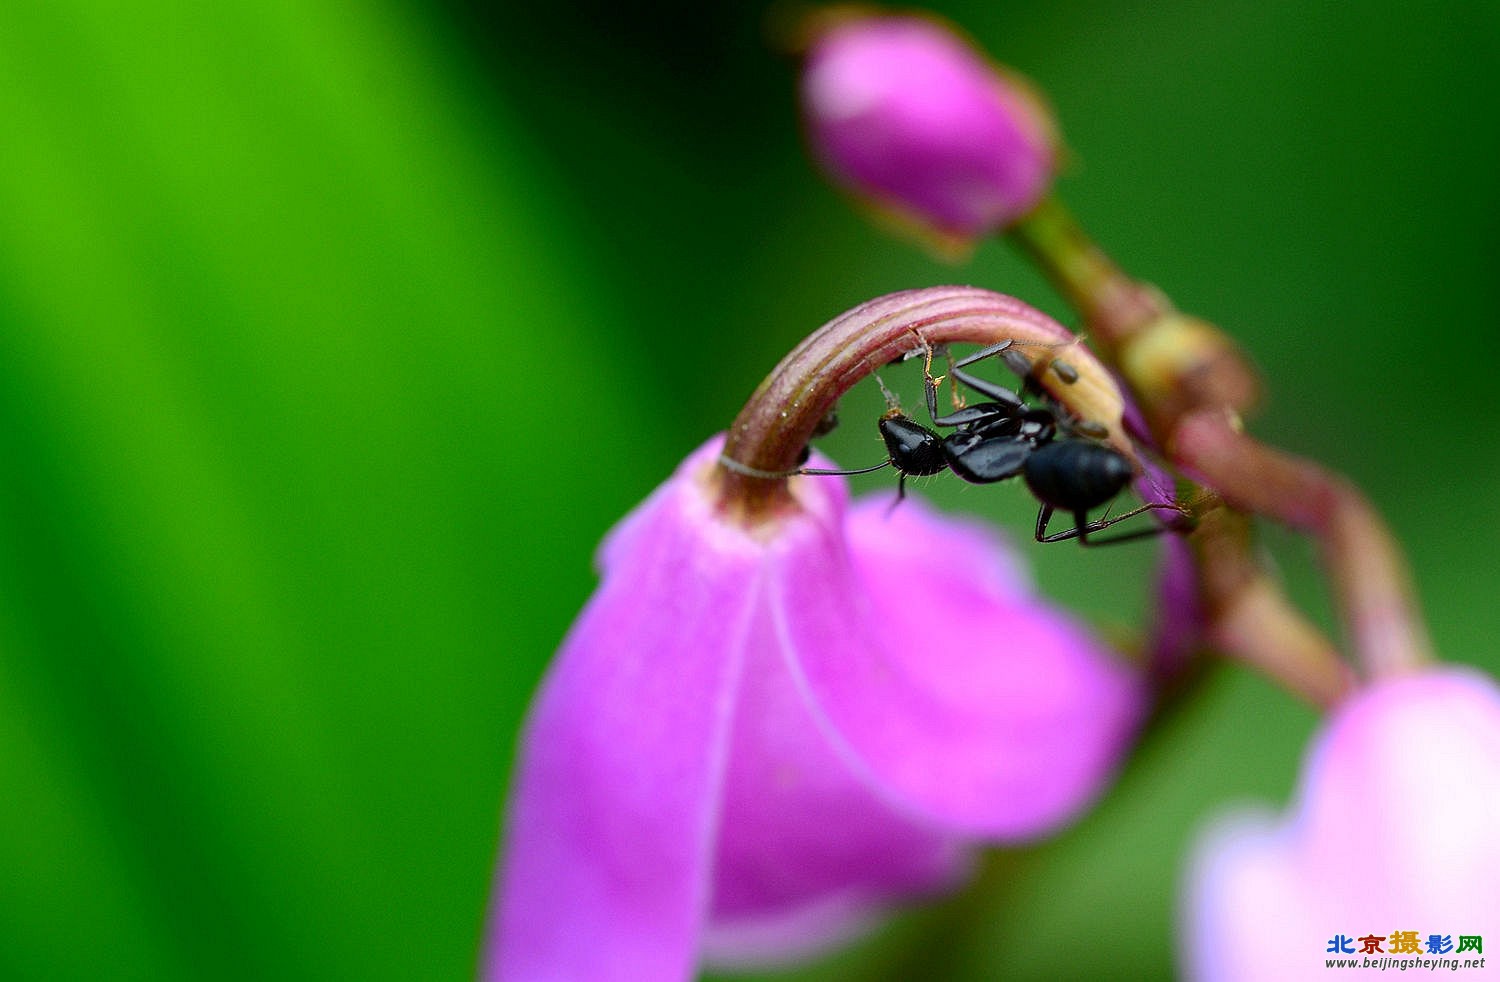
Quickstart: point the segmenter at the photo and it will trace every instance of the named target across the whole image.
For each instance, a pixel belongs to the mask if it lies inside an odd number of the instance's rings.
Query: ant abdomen
[[[1132,479],[1134,472],[1129,459],[1114,449],[1088,441],[1068,439],[1054,441],[1037,448],[1026,460],[1022,473],[1028,488],[1044,504],[1069,512],[1086,512],[1116,497]]]

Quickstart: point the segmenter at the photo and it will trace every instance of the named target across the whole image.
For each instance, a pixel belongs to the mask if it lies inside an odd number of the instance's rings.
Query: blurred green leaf
[[[512,732],[527,690],[583,594],[592,544],[628,501],[578,480],[589,442],[640,439],[626,414],[628,352],[610,353],[608,303],[588,291],[589,261],[568,250],[565,195],[503,109],[421,23],[379,8],[56,4],[10,12],[0,41],[0,113],[9,123],[0,175],[0,412],[8,473],[0,579],[7,808],[0,820],[0,966],[8,977],[453,977],[472,970]],[[547,431],[566,372],[589,379],[586,441],[554,441]]]

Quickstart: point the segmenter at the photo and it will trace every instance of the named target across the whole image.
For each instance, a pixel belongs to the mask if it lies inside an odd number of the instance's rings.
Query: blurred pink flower
[[[798,509],[770,527],[744,528],[719,516],[709,481],[722,441],[704,446],[608,537],[601,551],[603,581],[570,633],[536,697],[522,737],[487,947],[485,974],[492,979],[688,979],[700,959],[743,964],[790,959],[846,939],[898,901],[952,888],[966,877],[970,842],[1027,840],[1056,830],[1099,794],[1141,719],[1144,693],[1138,680],[1080,629],[1030,595],[1022,573],[987,533],[908,501],[888,517],[886,497],[848,510],[841,479],[794,478]]]
[[[809,50],[802,81],[802,107],[812,151],[833,178],[884,207],[950,238],[971,239],[999,230],[1032,208],[1049,186],[1054,168],[1054,134],[1051,120],[1022,82],[1003,75],[952,31],[935,21],[917,17],[873,17],[837,20],[820,33]]]
[[[1328,978],[1324,959],[1347,957],[1364,947],[1357,940],[1371,934],[1388,940],[1378,957],[1394,957],[1389,939],[1399,932],[1414,932],[1426,958],[1430,936],[1450,937],[1452,958],[1462,934],[1500,943],[1500,691],[1492,680],[1470,670],[1447,667],[1381,681],[1339,707],[1312,745],[1295,804],[1285,818],[1247,811],[1221,820],[1200,842],[1191,861],[1184,907],[1181,959],[1188,978],[1211,980]]]

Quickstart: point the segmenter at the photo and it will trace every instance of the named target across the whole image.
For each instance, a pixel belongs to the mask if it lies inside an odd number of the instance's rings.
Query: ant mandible
[[[933,475],[948,469],[969,483],[993,483],[1020,475],[1040,504],[1035,533],[1038,543],[1076,539],[1084,546],[1113,544],[1153,536],[1166,529],[1160,525],[1103,539],[1089,537],[1144,512],[1161,509],[1182,510],[1176,502],[1149,503],[1111,519],[1090,522],[1086,514],[1115,498],[1135,476],[1130,458],[1096,440],[1107,430],[1097,424],[1074,420],[1047,405],[1045,393],[1035,384],[1032,362],[1014,348],[1014,339],[990,345],[951,364],[950,376],[989,401],[960,407],[945,415],[938,414],[938,384],[931,372],[933,348],[922,341],[925,403],[933,426],[953,429],[944,436],[907,416],[881,381],[889,409],[877,423],[888,452],[887,460],[872,467],[850,470],[801,469],[798,473],[821,475],[861,475],[893,465],[899,473],[897,503],[904,498],[905,477]],[[1023,381],[1023,389],[1043,398],[1043,405],[1028,406],[1018,393],[965,372],[963,368],[998,354]],[[1048,535],[1048,522],[1058,509],[1072,514],[1076,527]],[[1051,367],[1064,382],[1076,381],[1078,373],[1065,363],[1052,360]]]

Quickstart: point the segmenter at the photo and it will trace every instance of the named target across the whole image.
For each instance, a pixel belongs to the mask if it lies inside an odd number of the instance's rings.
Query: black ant
[[[889,408],[878,423],[889,457],[874,467],[851,470],[802,469],[796,473],[826,475],[863,474],[893,465],[899,473],[897,502],[903,499],[906,476],[924,476],[950,470],[968,483],[994,483],[1020,475],[1040,504],[1034,537],[1041,543],[1076,539],[1084,546],[1112,544],[1159,534],[1165,527],[1157,526],[1100,540],[1089,536],[1149,510],[1182,508],[1174,502],[1149,503],[1114,518],[1088,522],[1087,513],[1115,498],[1134,477],[1134,467],[1127,456],[1097,441],[1107,430],[1097,424],[1073,420],[1047,405],[1045,393],[1035,383],[1032,363],[1008,340],[982,349],[950,365],[950,376],[989,401],[959,407],[947,415],[938,415],[938,380],[931,375],[932,348],[924,343],[924,396],[933,426],[953,428],[944,436],[906,416],[882,381]],[[998,354],[1023,381],[1023,390],[1041,396],[1043,404],[1029,407],[1018,393],[963,372],[965,367]],[[1076,527],[1048,535],[1047,525],[1057,509],[1072,513]],[[1072,367],[1053,359],[1051,367],[1065,383],[1079,378]]]

